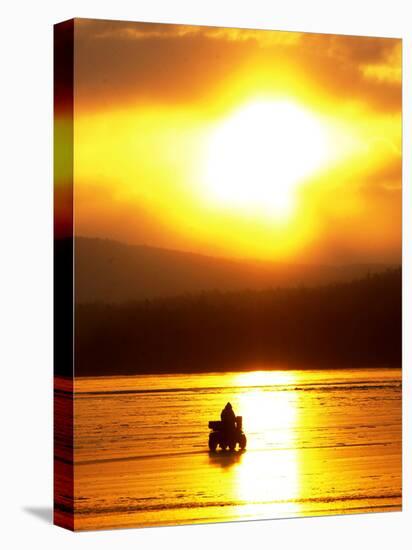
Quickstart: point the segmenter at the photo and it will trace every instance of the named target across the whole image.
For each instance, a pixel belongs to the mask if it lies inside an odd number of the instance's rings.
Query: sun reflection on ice
[[[235,411],[243,416],[243,424],[248,437],[248,450],[268,450],[274,447],[278,449],[289,449],[294,446],[296,437],[296,429],[298,421],[297,406],[298,397],[295,392],[287,390],[296,385],[296,374],[282,371],[274,372],[255,371],[248,373],[235,375],[234,384],[240,387],[245,387],[245,392],[239,392],[235,401]]]
[[[250,373],[236,375],[235,384],[248,387],[248,391],[239,394],[236,404],[236,410],[244,417],[244,428],[248,438],[247,452],[242,456],[242,460],[235,464],[236,472],[235,480],[237,499],[248,504],[240,505],[240,516],[271,517],[298,513],[299,507],[298,500],[300,493],[298,453],[296,449],[296,432],[299,421],[297,392],[288,391],[288,387],[296,385],[296,374],[282,371],[276,372],[255,371]],[[269,502],[274,505],[268,507]]]

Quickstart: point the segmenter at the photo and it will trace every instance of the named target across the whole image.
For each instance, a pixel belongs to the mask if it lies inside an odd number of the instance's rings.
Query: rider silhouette
[[[222,409],[221,416],[221,420],[225,429],[234,429],[236,426],[236,416],[233,410],[232,406],[230,402],[228,402],[223,410]]]

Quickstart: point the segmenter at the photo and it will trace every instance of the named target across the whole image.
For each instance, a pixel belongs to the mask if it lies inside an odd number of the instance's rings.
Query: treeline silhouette
[[[302,367],[401,366],[401,269],[396,269],[373,275],[348,283],[342,283],[313,288],[280,289],[223,293],[218,291],[117,305],[85,304],[76,306],[75,374],[79,376],[128,374],[162,372],[195,372],[237,370],[249,368],[252,363],[261,365],[280,364]]]

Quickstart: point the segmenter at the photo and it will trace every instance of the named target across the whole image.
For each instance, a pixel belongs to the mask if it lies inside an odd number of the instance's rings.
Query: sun
[[[320,118],[296,103],[285,101],[264,100],[251,102],[237,109],[212,130],[206,149],[205,164],[203,175],[203,186],[209,199],[231,209],[240,210],[246,213],[258,213],[278,218],[285,218],[293,212],[296,202],[296,191],[298,186],[322,166],[328,156],[328,142],[325,128]]]

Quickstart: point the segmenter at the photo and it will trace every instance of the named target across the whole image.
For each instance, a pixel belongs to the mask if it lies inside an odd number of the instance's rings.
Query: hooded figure
[[[228,402],[223,410],[222,409],[221,416],[221,420],[225,429],[234,429],[236,426],[236,417],[231,404]]]

